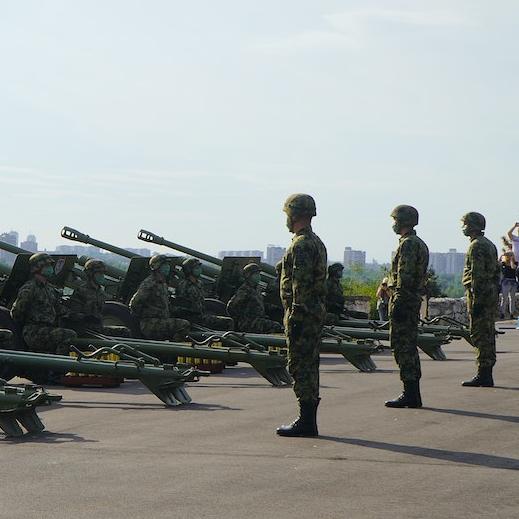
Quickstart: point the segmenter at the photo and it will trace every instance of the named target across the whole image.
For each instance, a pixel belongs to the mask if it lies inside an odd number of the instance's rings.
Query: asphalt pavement
[[[48,389],[64,396],[61,404],[38,410],[48,429],[43,435],[16,440],[0,439],[2,470],[0,477],[0,519],[224,518],[228,519],[335,518],[519,518],[519,331],[508,330],[498,338],[498,363],[495,370],[496,388],[462,388],[459,381],[474,375],[474,351],[464,340],[444,346],[448,361],[433,361],[421,354],[423,410],[385,409],[383,400],[399,395],[400,383],[393,359],[388,353],[373,357],[380,371],[371,374],[359,373],[339,356],[323,356],[321,368],[322,399],[319,415],[320,437],[315,439],[292,439],[276,437],[275,428],[295,417],[295,401],[291,388],[274,388],[247,366],[227,367],[224,373],[188,385],[194,404],[167,409],[138,382],[127,382],[117,389]]]

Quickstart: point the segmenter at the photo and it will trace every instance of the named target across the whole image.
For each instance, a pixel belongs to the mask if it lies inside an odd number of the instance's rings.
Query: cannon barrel
[[[99,248],[130,259],[134,257],[138,257],[139,255],[122,248],[97,240],[72,228],[66,226],[61,229],[61,236],[69,240],[92,245]]]
[[[222,268],[223,262],[221,259],[215,257],[189,248],[165,239],[149,231],[141,229],[138,234],[138,239],[146,242],[164,246],[184,253]],[[266,263],[260,262],[259,265],[264,274],[266,274],[270,277],[276,277],[276,272],[274,267]]]
[[[31,252],[13,245],[6,242],[0,241],[0,249],[4,250],[5,251],[16,255],[29,253]]]
[[[61,236],[69,240],[92,245],[112,253],[125,257],[129,259],[142,256],[122,248],[110,244],[93,238],[88,235],[69,227],[65,226],[61,232]],[[205,277],[214,280],[218,274],[218,270],[205,265],[203,267],[203,273]],[[171,259],[175,265],[180,266],[185,258],[181,257],[172,257]]]

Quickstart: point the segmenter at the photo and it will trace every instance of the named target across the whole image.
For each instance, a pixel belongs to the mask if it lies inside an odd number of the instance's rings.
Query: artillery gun
[[[283,356],[270,354],[266,355],[255,351],[250,352],[246,355],[242,355],[243,344],[227,348],[225,357],[230,362],[244,362],[248,363],[273,385],[285,385],[291,383],[291,378],[286,370],[286,360]],[[205,347],[199,346],[195,349],[187,344],[164,341],[148,341],[144,339],[138,339],[131,342],[134,353],[138,358],[138,353],[147,352],[158,357],[165,362],[170,362],[178,356],[188,353],[190,357],[213,360],[221,360],[222,354],[215,345]],[[28,261],[30,254],[24,252],[18,255],[5,288],[0,295],[0,299],[12,303],[20,287],[26,280],[28,276]],[[83,348],[87,346],[99,349],[95,350],[118,355],[118,351],[110,351],[103,347],[114,347],[118,344],[127,347],[128,338],[118,338],[115,344],[107,337],[89,331],[87,339],[78,339],[71,341],[71,345]],[[115,315],[121,317],[124,324],[128,324],[135,330],[138,326],[125,305],[115,302],[107,302],[108,309],[112,308],[111,318]],[[0,326],[12,330],[17,337],[18,348],[23,348],[23,342],[15,324],[10,318],[7,308],[0,307]],[[55,281],[61,287],[65,286],[69,278],[68,271],[73,268],[75,261],[75,256],[67,256],[67,261],[63,264],[58,277]],[[111,372],[115,376],[121,376],[121,370]],[[70,369],[71,372],[85,373],[86,371]],[[40,363],[37,368],[46,367]]]
[[[38,406],[49,406],[56,402],[60,401],[62,397],[58,395],[52,395],[46,392],[44,388],[32,384],[20,385],[8,385],[4,379],[0,379],[0,429],[5,433],[7,437],[20,437],[24,435],[24,429],[29,433],[33,434],[44,431],[45,427],[43,423],[35,411]]]
[[[330,341],[321,341],[321,353],[339,353],[362,372],[374,371],[376,367],[370,355],[376,352],[376,347],[368,341],[357,343],[352,340],[348,341],[346,337],[338,338],[336,334]],[[90,237],[90,236],[65,226],[62,231],[62,236],[68,239],[94,245],[100,248],[118,254],[123,252],[126,258],[131,256],[135,260],[135,254],[120,248]],[[219,337],[222,346],[229,348],[245,348],[250,350],[250,334],[238,334],[234,332],[224,334],[214,331],[205,329],[203,339],[210,337]],[[138,333],[127,309],[114,303],[108,311],[112,316],[119,315],[120,319],[118,323],[129,327],[134,332]],[[268,345],[271,337],[271,344],[276,349],[270,352],[276,355],[279,350],[279,344],[285,345],[285,338],[269,335],[264,335],[264,345]],[[206,301],[212,311],[225,313],[225,305],[220,301],[211,299]],[[211,258],[217,262],[219,266],[224,266],[224,261],[203,254],[202,259]],[[286,379],[288,374],[281,376],[277,374],[272,377],[273,380]],[[261,360],[258,359],[257,367],[253,365],[262,375]],[[180,351],[179,343],[167,343],[170,345]],[[195,339],[201,336],[192,331],[190,336]],[[133,291],[137,290],[138,284],[133,283]],[[275,269],[269,265],[265,265],[270,269],[275,273]],[[211,275],[215,272],[214,271],[205,271]],[[200,331],[201,327],[195,327]],[[144,231],[151,236],[152,234]]]

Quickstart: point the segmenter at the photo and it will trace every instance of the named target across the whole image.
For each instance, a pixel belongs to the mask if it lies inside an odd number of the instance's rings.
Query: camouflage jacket
[[[475,297],[488,295],[498,288],[500,276],[500,272],[497,255],[497,250],[494,244],[484,236],[481,235],[471,239],[471,242],[465,258],[465,264],[462,278],[462,282],[466,289],[472,292]]]
[[[33,278],[25,283],[20,289],[16,299],[12,306],[11,315],[14,321],[22,325],[40,325],[55,326],[57,321],[59,298],[59,294],[57,290],[46,282]]]
[[[176,289],[175,306],[184,311],[196,316],[200,316],[204,314],[204,294],[202,284],[198,279],[194,281],[190,278],[187,278],[180,281]]]
[[[282,269],[280,283],[280,295],[285,311],[291,317],[311,315],[320,319],[324,318],[325,310],[327,266],[327,251],[319,237],[313,231],[309,225],[296,233],[282,260]]]
[[[156,273],[152,273],[147,278],[143,280],[138,289],[131,299],[129,305],[131,312],[140,319],[147,318],[170,318],[169,295],[168,286],[165,280],[160,278]]]
[[[327,286],[326,307],[327,311],[338,315],[342,313],[343,311],[345,299],[342,285],[340,279],[332,278],[329,277],[327,280]]]
[[[230,316],[239,321],[241,319],[252,319],[260,317],[265,317],[265,309],[263,299],[258,287],[252,286],[248,283],[244,282],[233,297],[229,301],[227,305],[227,309]]]
[[[69,310],[69,317],[73,319],[84,319],[100,323],[102,322],[102,313],[106,298],[105,292],[103,287],[101,287],[89,280],[85,282],[80,286],[75,289],[71,297],[69,298],[67,306]]]
[[[416,231],[412,230],[407,234],[400,238],[398,248],[392,262],[389,285],[392,289],[393,299],[408,298],[418,300],[425,292],[425,286],[426,276],[429,260],[429,253],[427,245],[416,235]]]

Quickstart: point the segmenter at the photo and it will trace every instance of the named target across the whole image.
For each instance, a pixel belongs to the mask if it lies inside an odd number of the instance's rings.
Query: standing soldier
[[[342,285],[341,283],[344,267],[341,263],[334,263],[328,267],[327,291],[326,300],[326,308],[327,312],[326,321],[329,324],[335,324],[340,320],[342,315],[344,312],[344,307],[345,299]]]
[[[236,293],[229,301],[227,305],[228,314],[234,319],[235,325],[237,331],[256,333],[277,333],[282,331],[281,324],[266,317],[263,297],[259,289],[260,277],[260,268],[256,263],[247,264],[243,269],[243,273],[245,280]]]
[[[190,322],[204,326],[208,328],[219,330],[232,330],[234,325],[233,320],[229,317],[212,315],[205,313],[205,300],[202,285],[200,279],[202,272],[202,264],[198,259],[192,258],[188,258],[182,264],[182,268],[185,278],[180,281],[176,290],[175,309],[181,315],[186,317]]]
[[[54,274],[54,262],[50,255],[43,253],[36,253],[30,257],[29,262],[31,273],[31,279],[24,284],[20,289],[11,310],[11,315],[14,321],[22,327],[22,336],[30,351],[63,354],[68,354],[71,341],[77,337],[76,333],[70,329],[58,327],[57,323],[59,310],[59,298],[57,290],[47,282]]]
[[[290,425],[277,428],[277,434],[283,436],[318,436],[316,415],[319,402],[319,346],[326,310],[325,302],[326,294],[327,250],[319,237],[312,231],[311,220],[316,214],[315,200],[307,194],[294,194],[287,198],[283,209],[287,216],[287,228],[295,235],[283,258],[280,286],[280,294],[284,310],[284,323],[288,349],[288,368],[294,380],[294,389],[299,405],[299,417]]]
[[[155,255],[149,260],[149,265],[152,272],[140,285],[130,301],[129,306],[132,313],[138,318],[142,334],[146,339],[165,340],[184,340],[190,327],[189,321],[172,317],[170,311],[170,298],[167,281],[171,273],[171,259],[165,255]]]
[[[495,320],[497,308],[499,276],[499,267],[497,257],[497,250],[494,244],[483,235],[486,224],[484,216],[475,212],[469,212],[462,217],[463,234],[470,238],[470,245],[466,255],[462,281],[466,291],[467,303],[470,325],[470,335],[472,344],[477,350],[476,362],[477,366],[477,374],[470,380],[462,382],[462,386],[475,387],[494,387],[492,371],[496,361]]]
[[[84,334],[86,330],[91,330],[113,336],[130,337],[130,330],[124,326],[103,326],[103,310],[106,300],[105,289],[104,291],[106,267],[103,261],[91,259],[85,263],[84,272],[86,279],[80,286],[75,289],[67,304],[69,312],[67,321],[71,327],[75,329],[77,333]]]
[[[384,402],[387,407],[402,408],[418,408],[422,407],[419,383],[421,376],[420,361],[417,348],[419,316],[429,259],[429,252],[427,246],[416,234],[414,228],[418,223],[419,217],[418,212],[413,206],[401,205],[395,208],[390,216],[394,219],[393,231],[400,236],[399,245],[392,263],[390,280],[391,296],[389,310],[391,347],[396,361],[400,369],[400,377],[404,387],[403,393],[395,399]]]

